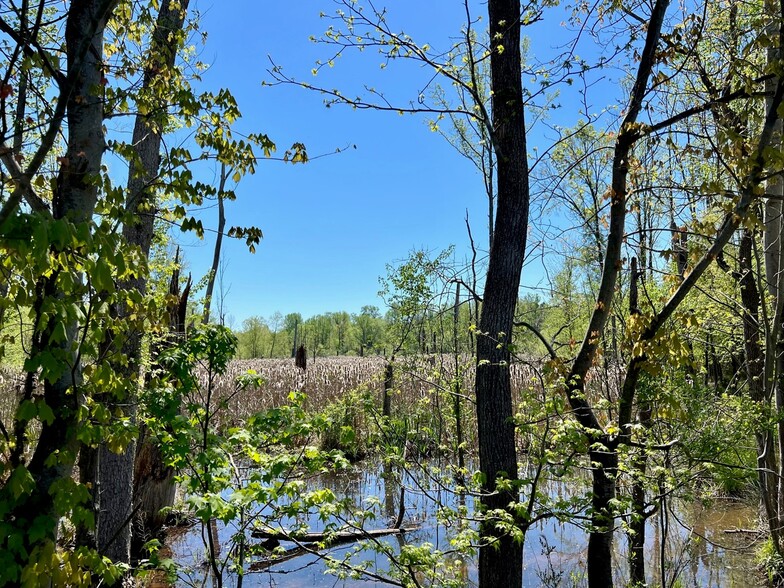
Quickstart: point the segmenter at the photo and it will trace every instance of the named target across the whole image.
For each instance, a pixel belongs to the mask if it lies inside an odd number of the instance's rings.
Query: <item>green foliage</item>
[[[327,425],[321,435],[321,447],[326,450],[339,450],[351,460],[355,461],[367,456],[373,445],[373,440],[377,435],[374,419],[379,419],[372,392],[367,387],[349,391],[331,403],[322,410],[322,415]]]
[[[223,327],[201,326],[163,351],[170,261],[127,245],[118,228],[132,225],[128,190],[114,184],[100,155],[85,174],[73,163],[87,155],[70,137],[80,128],[76,110],[87,102],[99,105],[90,143],[95,148],[107,127],[107,150],[138,179],[144,175],[136,145],[126,142],[113,121],[138,113],[151,133],[170,134],[187,128],[194,141],[167,148],[149,189],[153,206],[138,211],[202,236],[206,226],[193,210],[213,198],[235,199],[236,193],[199,181],[205,166],[226,165],[235,183],[276,152],[276,144],[264,133],[237,134],[240,106],[228,90],[196,92],[188,76],[203,69],[186,41],[199,31],[195,19],[150,50],[160,3],[119,1],[111,12],[101,55],[90,54],[101,82],[77,92],[68,68],[80,59],[69,51],[61,24],[85,3],[25,3],[8,11],[3,20],[18,35],[3,34],[4,178],[0,191],[0,362],[22,367],[19,389],[4,399],[0,436],[0,584],[88,585],[117,582],[125,570],[83,547],[63,551],[55,544],[61,516],[69,528],[95,526],[90,489],[71,478],[79,444],[121,452],[138,433],[127,407],[141,381],[150,382],[141,397],[142,417],[180,477],[189,511],[203,523],[232,528],[234,545],[221,562],[210,543],[210,563],[218,579],[228,567],[241,574],[250,529],[289,526],[301,531],[316,514],[329,530],[361,527],[376,516],[375,505],[358,506],[305,483],[310,475],[341,470],[375,446],[392,461],[455,450],[451,391],[464,390],[461,367],[453,377],[419,366],[410,369],[433,383],[421,395],[381,419],[370,390],[355,390],[317,412],[306,412],[307,398],[295,391],[282,403],[238,422],[224,413],[230,400],[261,383],[256,373],[242,375],[224,396],[217,388],[239,346],[244,357],[286,355],[301,342],[315,355],[453,351],[468,349],[470,310],[457,309],[457,335],[444,326],[456,272],[450,265],[451,249],[434,257],[420,250],[389,270],[380,285],[389,309],[385,318],[370,305],[351,318],[346,312],[248,319],[238,340]],[[757,452],[752,438],[781,428],[781,416],[766,402],[750,402],[740,384],[746,360],[735,266],[707,270],[678,310],[648,337],[657,315],[708,249],[725,213],[735,211],[742,193],[761,193],[760,167],[772,179],[781,167],[781,150],[769,144],[753,158],[755,131],[763,116],[759,76],[780,66],[764,56],[776,43],[761,3],[706,6],[705,19],[671,13],[644,106],[654,121],[706,100],[705,110],[656,131],[644,124],[600,131],[597,118],[558,131],[562,138],[539,167],[541,191],[553,197],[542,212],[556,218],[557,241],[547,230],[541,235],[548,266],[552,255],[562,257],[545,299],[529,296],[519,300],[517,318],[532,324],[563,358],[534,365],[536,374],[515,399],[517,439],[528,460],[520,480],[499,479],[499,488],[519,487],[531,501],[491,513],[499,529],[523,541],[526,522],[542,515],[565,520],[586,509],[589,494],[553,500],[537,486],[542,476],[563,477],[592,466],[585,454],[590,448],[617,453],[620,494],[608,504],[613,517],[632,508],[627,489],[642,483],[649,496],[692,495],[704,489],[736,495],[754,485]],[[378,48],[386,61],[414,59],[426,62],[455,84],[459,104],[453,120],[459,149],[485,171],[494,169],[486,68],[491,52],[471,27],[452,49],[440,53],[388,28],[385,15],[350,1],[322,40],[342,52],[350,46]],[[612,150],[618,132],[639,141],[623,162],[628,187],[623,234],[610,320],[594,332],[587,332],[604,263],[610,217]],[[407,544],[395,555],[382,544],[362,543],[354,552],[374,547],[395,563],[388,576],[405,585],[421,582],[459,583],[459,564],[429,544]],[[564,397],[562,377],[584,336],[601,350],[575,396],[580,411],[597,411],[600,430],[579,425]],[[571,57],[560,67],[532,72],[544,90],[559,78],[570,84],[593,66]],[[151,378],[126,348],[145,334],[145,347],[161,370]],[[514,350],[519,359],[544,352],[538,336],[517,329]],[[630,310],[626,258],[640,262],[638,308]],[[232,226],[226,231],[253,250],[263,236],[257,227]],[[641,29],[633,28],[617,52],[633,63]],[[280,158],[294,164],[309,160],[304,145],[295,142]],[[635,361],[643,368],[631,397],[619,398]],[[463,528],[454,544],[464,554],[476,545],[476,533]],[[331,559],[337,575],[361,575],[362,567]],[[778,573],[781,547],[771,543],[763,556]],[[609,22],[622,3],[610,1],[598,12]],[[742,223],[759,234],[758,210],[751,210]],[[494,179],[485,176],[491,218],[493,214]],[[739,248],[730,240],[721,255],[734,262]],[[525,24],[543,16],[534,5],[521,16]],[[765,324],[766,345],[774,345],[777,325]],[[131,285],[148,280],[157,292],[147,295]],[[776,301],[763,299],[760,325]],[[176,49],[185,56],[169,67],[166,56]],[[533,91],[525,107],[544,111],[536,96]],[[53,204],[73,201],[73,207],[58,215]],[[73,108],[67,127],[57,108]],[[148,565],[169,567],[152,551]],[[631,420],[618,424],[619,403]],[[600,37],[610,31],[604,23],[592,30]],[[473,515],[464,510],[453,516],[462,521]],[[753,270],[764,276],[764,258]],[[775,397],[767,381],[764,398]],[[31,31],[31,16],[43,24]],[[584,19],[578,6],[571,18]]]
[[[705,476],[714,486],[714,492],[723,496],[738,496],[748,494],[756,485],[757,452],[753,442],[753,433],[760,425],[759,420],[764,417],[757,406],[748,397],[724,394],[717,396],[712,389],[697,388],[679,393],[684,412],[674,422],[690,458],[703,466]]]
[[[402,349],[424,351],[425,341],[423,341],[424,325],[429,315],[437,309],[437,297],[440,293],[435,287],[449,273],[448,262],[453,253],[453,249],[449,248],[431,259],[428,253],[421,250],[413,251],[406,260],[395,266],[387,265],[387,276],[380,279],[381,289],[379,294],[385,301],[389,309],[390,329],[388,336],[392,350],[392,358]]]
[[[271,529],[289,517],[298,520],[311,509],[343,509],[331,493],[308,491],[301,480],[316,473],[341,471],[349,465],[340,451],[320,450],[312,443],[337,425],[329,413],[310,415],[305,410],[306,396],[292,391],[286,404],[253,415],[237,426],[225,426],[220,416],[229,399],[217,392],[216,380],[224,375],[237,347],[237,340],[228,328],[217,325],[202,325],[195,328],[186,339],[161,354],[159,361],[165,368],[158,385],[149,392],[145,422],[156,439],[168,463],[181,472],[178,479],[185,494],[186,509],[207,529],[217,521],[223,526],[234,528],[232,548],[222,558],[208,530],[206,546],[213,575],[221,583],[225,568],[241,574],[243,569],[240,562],[251,554],[248,536],[253,528]],[[261,385],[260,376],[250,372],[236,378],[233,395]]]
[[[107,134],[106,151],[127,163],[132,181],[149,172],[142,169],[137,146],[123,141],[125,127],[115,127],[113,120],[137,114],[153,135],[193,127],[193,144],[176,142],[177,146],[165,149],[149,198],[156,215],[199,234],[204,228],[189,208],[217,195],[216,188],[196,180],[199,161],[211,166],[214,159],[232,168],[235,182],[244,173],[254,173],[257,157],[271,157],[276,145],[267,136],[255,132],[236,138],[231,125],[241,116],[237,103],[227,90],[196,94],[188,77],[204,68],[193,60],[193,48],[183,46],[197,29],[196,19],[162,41],[153,39],[161,6],[159,2],[133,3],[122,0],[98,18],[88,13],[97,3],[85,1],[76,7],[42,2],[26,3],[8,12],[8,29],[3,34],[2,76],[11,91],[3,95],[4,114],[8,132],[3,138],[4,174],[16,178],[0,185],[0,365],[19,364],[26,374],[16,396],[2,401],[16,404],[7,411],[4,405],[0,430],[0,511],[4,519],[0,550],[5,558],[0,583],[19,582],[24,574],[38,574],[40,583],[49,577],[59,586],[116,580],[121,571],[87,551],[58,552],[54,547],[57,522],[62,517],[85,528],[94,526],[89,488],[69,482],[80,444],[91,449],[101,444],[120,453],[138,433],[126,408],[142,378],[141,359],[131,348],[157,349],[148,342],[136,345],[146,334],[153,338],[169,327],[166,294],[146,295],[143,286],[152,274],[154,284],[168,280],[168,263],[128,244],[121,235],[135,220],[129,212],[138,212],[132,200],[140,195],[114,184],[100,148]],[[209,345],[184,352],[205,356],[221,369],[220,357],[230,357],[228,339],[213,338]],[[244,239],[252,250],[262,233],[254,227],[231,227],[229,234]],[[177,425],[180,416],[170,395],[154,399]],[[294,163],[307,161],[305,148],[297,142],[283,158]],[[102,40],[86,37],[106,17]],[[64,24],[85,10],[83,18],[97,21]],[[95,75],[101,87],[80,87]],[[184,58],[167,65],[170,57],[182,49]],[[64,68],[78,67],[85,75],[71,76]],[[24,183],[10,160],[24,170]],[[77,137],[90,136],[89,149]],[[76,56],[83,47],[101,47]],[[18,51],[22,38],[30,50]],[[153,214],[148,203],[139,212]],[[70,39],[64,39],[65,29],[74,31]],[[208,345],[198,336],[192,344]],[[101,101],[86,98],[100,92]],[[20,28],[16,38],[7,31]]]
[[[378,308],[371,305],[362,306],[361,312],[352,316],[352,320],[355,326],[354,331],[356,339],[359,355],[363,355],[372,351],[377,353],[385,341],[387,326],[384,320],[382,319]]]
[[[781,579],[784,574],[784,560],[774,545],[772,539],[769,538],[760,544],[757,550],[757,560],[759,564],[765,572],[771,585],[776,585]]]
[[[385,343],[388,326],[376,307],[365,305],[360,313],[352,315],[345,311],[327,312],[304,319],[297,312],[283,317],[278,313],[274,313],[268,317],[253,316],[245,319],[238,333],[240,341],[240,357],[251,359],[265,357],[290,357],[297,336],[297,346],[304,345],[311,356],[343,355],[361,355],[367,353],[380,353]]]
[[[32,331],[25,352],[23,369],[30,374],[19,394],[10,436],[0,446],[3,456],[0,466],[0,511],[4,513],[2,547],[9,561],[3,567],[0,583],[17,581],[31,574],[78,585],[90,582],[91,573],[103,577],[108,583],[122,572],[88,550],[62,553],[53,548],[57,520],[62,516],[75,524],[94,525],[94,514],[88,508],[90,491],[67,476],[75,460],[77,440],[93,447],[102,441],[118,452],[136,435],[127,415],[120,411],[110,415],[103,402],[126,396],[133,383],[119,376],[116,367],[126,361],[122,355],[107,355],[109,336],[120,347],[127,334],[148,324],[154,310],[134,291],[119,289],[115,285],[143,275],[147,268],[136,250],[126,246],[109,221],[74,223],[67,219],[49,219],[31,215],[16,217],[10,225],[10,233],[0,240],[4,266],[13,272],[3,300],[26,314],[22,320]],[[40,455],[39,436],[41,429],[65,428],[63,443],[46,456]],[[37,452],[48,471],[59,472],[48,481],[47,498],[41,502],[40,473],[31,474],[29,458]],[[65,397],[59,397],[54,392],[73,369],[79,370]],[[122,320],[110,310],[118,305],[133,306],[138,312]]]

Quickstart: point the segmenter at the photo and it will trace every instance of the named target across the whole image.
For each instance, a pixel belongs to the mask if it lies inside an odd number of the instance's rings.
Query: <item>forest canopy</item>
[[[351,150],[314,154],[300,138],[268,136],[261,120],[246,120],[231,88],[206,84],[200,15],[188,0],[23,0],[0,9],[0,585],[58,586],[198,581],[236,584],[294,558],[311,557],[339,579],[362,578],[399,586],[523,586],[526,539],[545,522],[577,528],[584,539],[584,566],[569,570],[572,583],[593,587],[675,585],[682,570],[670,561],[664,539],[655,559],[646,554],[646,533],[674,512],[671,504],[738,494],[760,511],[758,551],[771,586],[784,579],[784,150],[782,146],[784,3],[769,0],[674,4],[667,0],[589,5],[511,0],[442,3],[463,21],[444,46],[430,45],[420,12],[358,0],[323,1],[322,28],[311,39],[319,57],[310,69],[293,71],[280,54],[258,76],[258,92],[294,91],[319,97],[330,110],[374,111],[374,120],[415,115],[480,179],[475,188],[482,211],[453,228],[459,244],[441,251],[400,242],[399,260],[378,268],[380,302],[313,315],[265,311],[229,328],[231,309],[226,264],[264,250],[265,219],[230,214],[245,181],[267,164],[313,175]],[[199,572],[166,557],[166,529],[184,520],[197,526],[205,555]],[[341,494],[328,481],[365,467],[383,481],[384,497]],[[329,77],[351,60],[381,62],[377,80]],[[528,37],[556,22],[564,41],[556,50],[533,47]],[[207,239],[212,262],[196,270],[186,245],[190,238]],[[415,534],[433,523],[450,530],[444,543]],[[381,199],[362,207],[368,223],[385,220]],[[415,487],[433,503],[426,513],[410,513]],[[565,581],[544,545],[550,568],[542,583]],[[384,178],[346,177],[370,190]],[[404,213],[433,226],[422,209]]]

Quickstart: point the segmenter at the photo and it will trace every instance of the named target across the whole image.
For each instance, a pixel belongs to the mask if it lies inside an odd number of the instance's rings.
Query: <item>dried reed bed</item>
[[[238,422],[259,411],[283,405],[288,401],[289,392],[300,391],[307,395],[306,407],[310,410],[319,410],[344,396],[347,392],[361,388],[380,389],[385,360],[381,357],[341,357],[310,359],[306,370],[301,370],[294,365],[294,359],[268,359],[236,360],[231,363],[226,373],[217,380],[218,392],[220,397],[229,399],[229,412],[234,422]],[[237,392],[234,388],[235,380],[250,369],[263,376],[264,382],[261,387]]]
[[[305,371],[295,367],[293,359],[269,359],[237,360],[232,363],[227,373],[216,381],[219,396],[228,400],[228,422],[236,425],[255,412],[285,404],[291,391],[297,390],[305,393],[307,397],[306,406],[307,410],[321,410],[346,397],[349,392],[365,388],[372,394],[380,411],[383,393],[383,374],[386,361],[383,357],[342,357],[320,358],[310,361]],[[447,355],[400,357],[395,364],[395,377],[392,390],[392,414],[401,420],[410,431],[425,431],[446,445],[453,441],[454,390],[458,391],[461,397],[464,439],[469,446],[475,446],[476,436],[473,384],[475,373],[475,361],[469,356],[460,357],[457,364],[460,371],[459,389],[455,387],[455,357]],[[541,385],[537,370],[528,363],[515,363],[511,365],[512,386],[515,399]],[[264,384],[259,388],[237,392],[234,388],[234,381],[250,369],[264,377]]]
[[[362,357],[339,356],[310,360],[306,371],[295,367],[293,359],[261,359],[232,361],[226,373],[215,379],[215,398],[226,400],[227,408],[223,416],[225,424],[239,425],[255,412],[287,404],[290,391],[300,391],[306,394],[306,409],[321,410],[346,397],[349,392],[362,389],[370,391],[380,412],[383,392],[383,375],[386,359],[380,356]],[[392,394],[392,414],[404,421],[409,430],[426,430],[443,443],[452,442],[456,359],[451,355],[403,356],[397,359]],[[473,385],[475,374],[475,360],[467,355],[458,358],[464,439],[469,447],[475,446],[476,436]],[[512,363],[511,368],[513,398],[517,408],[520,399],[532,392],[541,396],[542,384],[538,361]],[[24,375],[18,371],[0,368],[0,418],[6,427],[12,424]],[[235,387],[235,380],[250,369],[265,378],[262,387],[238,391]],[[607,379],[593,376],[588,388],[600,388],[588,393],[592,396],[608,396],[601,383],[607,384]],[[202,390],[206,390],[207,371],[199,370]]]
[[[232,362],[226,374],[216,380],[221,396],[225,398],[232,395],[234,381],[245,372],[252,370],[264,377],[265,383],[259,388],[243,392],[238,400],[244,407],[241,411],[249,414],[258,410],[274,407],[286,402],[289,392],[296,390],[304,392],[308,396],[309,408],[319,409],[357,388],[367,386],[377,390],[380,396],[383,389],[383,375],[386,359],[380,356],[364,357],[337,356],[321,358],[309,363],[306,370],[296,369],[293,359],[268,359],[236,360]],[[394,393],[406,405],[417,402],[434,391],[446,393],[454,389],[455,360],[452,356],[407,356],[396,361]],[[515,363],[511,365],[512,387],[514,391],[521,392],[539,382],[534,368],[528,363]],[[460,391],[470,396],[475,375],[475,365],[469,356],[459,358],[459,367],[461,374]]]

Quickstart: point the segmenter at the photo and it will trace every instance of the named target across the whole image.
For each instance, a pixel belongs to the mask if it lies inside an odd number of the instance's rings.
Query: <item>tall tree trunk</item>
[[[612,503],[616,495],[616,480],[618,464],[618,458],[616,446],[605,439],[593,444],[598,448],[588,451],[592,466],[592,501],[591,530],[588,547],[588,586],[593,587],[612,587],[612,550],[615,513]]]
[[[160,86],[166,78],[160,75],[173,67],[181,43],[179,39],[188,5],[188,0],[163,0],[160,8],[147,57],[141,94],[160,92],[158,108],[147,108],[151,115],[137,115],[132,140],[137,159],[129,166],[127,212],[138,218],[124,225],[123,236],[129,244],[139,247],[144,259],[148,259],[152,241],[156,202],[151,184],[158,174],[160,162],[160,150],[164,121],[154,118],[166,112],[165,101],[167,95]],[[101,509],[97,521],[97,545],[100,552],[114,561],[130,563],[131,549],[131,525],[134,485],[133,479],[136,444],[132,443],[120,454],[113,453],[105,445],[99,449],[98,468]],[[130,333],[123,350],[128,362],[126,377],[138,383],[140,376],[143,332]],[[124,287],[146,294],[147,278],[143,272]],[[127,406],[126,413],[135,419],[135,398],[117,399],[119,405]],[[121,308],[117,310],[122,317],[126,311]]]
[[[112,0],[84,0],[71,2],[66,21],[65,48],[68,59],[66,118],[67,122],[67,149],[62,161],[52,205],[52,216],[56,219],[67,219],[76,225],[91,223],[98,195],[97,183],[92,179],[99,176],[105,141],[103,129],[103,99],[96,89],[100,88],[103,75],[103,32],[116,3]],[[53,419],[43,421],[36,448],[26,467],[35,485],[29,496],[21,495],[6,519],[26,532],[36,527],[38,538],[27,537],[29,542],[25,547],[29,555],[37,544],[56,539],[58,518],[62,515],[54,499],[53,485],[71,476],[78,445],[77,440],[79,408],[85,401],[79,389],[81,381],[81,366],[77,349],[81,325],[74,321],[66,325],[64,342],[52,338],[55,323],[62,319],[57,316],[50,319],[34,337],[33,356],[51,349],[57,357],[56,348],[66,357],[60,377],[44,382],[44,401],[51,410]],[[41,278],[37,308],[41,300],[63,298],[56,285],[58,275]],[[42,520],[48,520],[48,526],[41,526]],[[81,276],[75,273],[76,280],[81,280]],[[69,312],[68,317],[79,314]]]
[[[645,548],[647,517],[645,511],[647,505],[644,480],[647,472],[648,455],[646,450],[641,448],[639,455],[635,456],[632,463],[632,474],[634,478],[632,482],[631,503],[631,514],[629,522],[629,562],[630,582],[636,586],[646,586]],[[640,423],[647,428],[651,423],[649,409],[640,409]]]
[[[210,310],[215,282],[219,267],[223,237],[226,221],[223,195],[229,171],[228,171],[225,163],[221,163],[221,177],[217,195],[218,201],[219,220],[211,270],[209,275],[204,306],[203,323],[208,324],[210,319]],[[274,347],[274,335],[273,337],[273,349]],[[273,354],[271,350],[270,356]]]
[[[588,579],[590,588],[609,588],[613,586],[612,567],[613,503],[615,496],[615,478],[618,463],[617,450],[618,437],[612,438],[605,433],[585,394],[585,378],[594,360],[611,310],[618,274],[622,265],[621,255],[624,238],[628,188],[629,158],[633,145],[640,138],[635,129],[638,117],[643,107],[649,81],[654,67],[661,31],[669,0],[657,0],[652,9],[640,62],[624,119],[616,139],[612,165],[610,219],[601,280],[597,300],[579,351],[566,378],[566,394],[574,415],[583,428],[590,447],[594,493],[592,499],[593,510],[588,552]],[[640,363],[635,357],[628,368],[619,403],[619,427],[621,435],[628,435]]]
[[[767,183],[765,192],[763,245],[767,291],[772,299],[772,322],[765,345],[764,373],[762,379],[765,387],[764,396],[768,401],[772,398],[777,411],[784,411],[784,368],[781,355],[782,349],[784,310],[784,269],[781,264],[784,259],[784,224],[782,198],[784,194],[784,185],[780,176],[773,176]],[[784,471],[784,424],[779,423],[777,427],[778,439],[774,442],[772,435],[765,438],[765,457],[778,453],[776,490],[771,496],[762,498],[765,509],[773,508],[773,517],[769,522],[775,547],[780,555],[784,553],[784,544],[781,530],[782,516],[784,512],[784,482],[780,479]],[[766,110],[770,111],[773,96],[778,80],[772,79],[766,82]],[[773,130],[773,144],[781,146],[781,117],[777,117]],[[768,50],[768,61],[771,65],[778,60],[779,48],[774,46]],[[764,5],[770,15],[776,14],[776,3],[769,0]],[[768,30],[771,34],[778,28],[773,20]],[[747,354],[753,344],[753,338],[746,341]],[[749,391],[753,394],[759,394],[756,386]],[[746,314],[751,317],[750,308],[746,307]],[[744,335],[747,328],[744,321]],[[757,439],[759,445],[764,439]],[[763,485],[763,491],[768,489]]]
[[[766,197],[764,215],[765,231],[764,238],[766,275],[769,293],[774,299],[774,320],[766,346],[766,364],[765,368],[766,384],[772,388],[775,410],[780,414],[784,409],[784,268],[784,217],[784,177],[774,173],[766,183]],[[769,24],[766,31],[772,40],[778,39],[779,43],[771,43],[767,53],[768,68],[780,74],[784,31],[784,7],[775,0],[766,0],[764,5]],[[780,527],[784,524],[784,431],[784,423],[778,422],[777,429],[778,466],[775,527],[777,531],[773,536],[777,541],[776,547],[779,555],[784,555],[784,538]],[[766,112],[778,112],[772,131],[771,146],[779,152],[783,146],[781,109],[774,103],[777,87],[781,84],[778,76],[766,81]],[[775,172],[782,170],[774,168],[766,171]]]
[[[461,410],[462,384],[462,375],[460,367],[460,360],[458,339],[459,331],[460,285],[457,281],[456,287],[453,317],[454,359],[454,383],[453,412],[455,420],[455,438],[456,452],[458,460],[458,468],[462,477],[465,464],[463,441],[463,427]]]
[[[757,281],[752,258],[754,235],[750,229],[744,229],[741,239],[738,253],[739,259],[741,303],[744,309],[743,320],[743,336],[746,359],[746,380],[750,397],[760,408],[760,412],[766,411],[769,403],[764,378],[764,353],[761,343],[759,316],[760,295],[757,286]],[[774,472],[776,471],[775,446],[773,436],[767,427],[763,427],[755,432],[757,447],[757,472],[760,484],[760,493],[771,536],[777,549],[781,549],[781,530],[778,524],[776,492],[777,482]]]
[[[132,499],[136,513],[134,545],[140,548],[145,540],[156,535],[164,525],[167,516],[161,512],[164,508],[173,506],[176,493],[175,470],[166,464],[157,440],[150,438],[148,428],[141,426],[138,449],[133,465]],[[190,274],[183,289],[180,285],[179,247],[175,256],[175,265],[170,282],[169,295],[176,302],[169,310],[169,334],[175,341],[185,337],[185,319],[191,284]]]
[[[526,245],[529,205],[529,185],[521,73],[520,30],[520,0],[488,0],[491,47],[492,122],[498,181],[496,218],[479,326],[482,335],[477,342],[476,390],[480,468],[486,493],[481,500],[486,511],[505,510],[514,516],[509,507],[519,501],[517,489],[498,490],[496,483],[499,478],[516,480],[518,474],[509,367],[511,335]],[[481,527],[486,542],[479,550],[479,584],[481,588],[504,586],[514,587],[522,585],[522,546],[516,543],[511,536],[495,529],[494,516],[490,515]]]
[[[645,559],[645,545],[647,517],[645,511],[646,506],[645,491],[645,478],[647,471],[648,454],[645,447],[639,447],[639,453],[633,456],[631,466],[632,485],[631,496],[631,512],[628,526],[629,548],[628,556],[630,581],[633,585],[646,586]],[[634,315],[639,314],[639,297],[638,284],[640,279],[645,273],[645,265],[638,270],[636,260],[632,257],[629,299],[629,314]],[[651,416],[652,412],[650,404],[646,398],[640,405],[638,416],[639,422],[646,431],[652,426]]]

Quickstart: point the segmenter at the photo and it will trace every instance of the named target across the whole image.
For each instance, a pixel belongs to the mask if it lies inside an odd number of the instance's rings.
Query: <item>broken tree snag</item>
[[[678,227],[673,219],[670,226],[671,238],[671,248],[676,261],[677,273],[681,283],[685,276],[688,259],[688,239],[687,226]]]
[[[304,345],[300,345],[296,350],[295,359],[295,366],[303,370],[306,370],[307,357],[306,352]]]
[[[397,527],[393,528],[378,529],[358,531],[347,531],[296,533],[290,534],[279,531],[254,530],[251,537],[267,540],[288,541],[305,544],[312,543],[322,543],[328,546],[331,546],[359,541],[365,539],[401,534],[417,530],[417,527]]]

